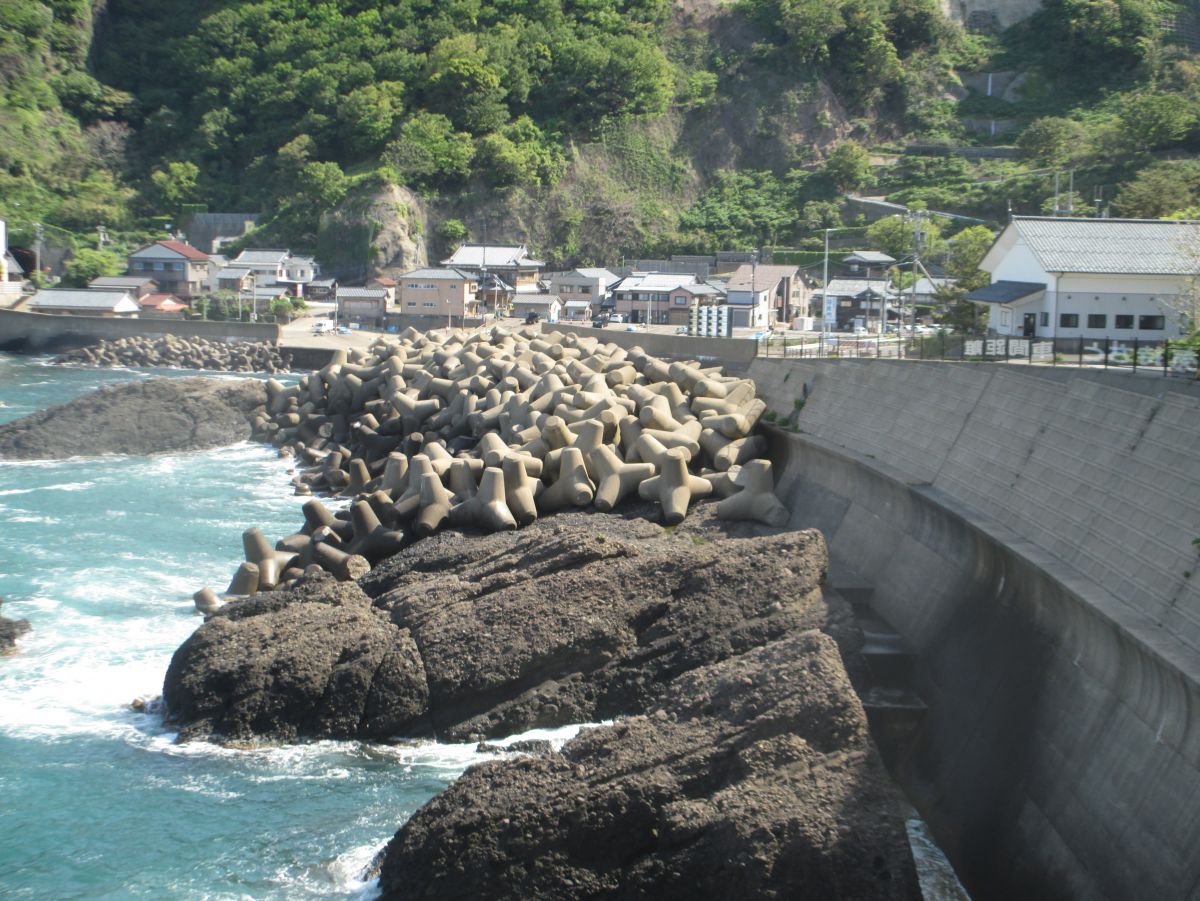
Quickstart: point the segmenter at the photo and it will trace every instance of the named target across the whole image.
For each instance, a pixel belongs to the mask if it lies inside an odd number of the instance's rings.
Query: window
[[[586,295],[591,294],[591,286],[581,286],[578,289],[578,293]]]
[[[155,271],[163,271],[164,265],[162,261],[157,261],[153,263]]]
[[[1000,312],[999,323],[1001,328],[1007,328],[1011,327],[1012,314],[1010,310],[1002,309]]]
[[[1039,313],[1039,324],[1042,326],[1049,326],[1049,313],[1044,311]]]
[[[1063,328],[1078,328],[1079,324],[1079,315],[1071,313],[1060,314],[1060,320],[1059,325]]]
[[[674,303],[677,305],[689,305],[689,299],[687,295],[680,295],[675,298]]]
[[[407,302],[407,306],[412,307],[416,307],[417,303],[411,300]]]
[[[1087,329],[1105,329],[1107,326],[1107,314],[1088,314],[1087,319]]]
[[[1163,330],[1165,327],[1165,318],[1160,315],[1140,315],[1138,327],[1143,330]]]
[[[422,305],[427,308],[431,308],[435,306],[435,303],[431,301],[424,301]]]
[[[1134,316],[1127,314],[1118,314],[1114,316],[1115,322],[1115,328],[1120,330],[1123,329],[1132,329],[1134,326]]]

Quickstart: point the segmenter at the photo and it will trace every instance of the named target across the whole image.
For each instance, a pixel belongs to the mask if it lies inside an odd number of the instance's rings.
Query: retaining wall
[[[1200,392],[1195,384],[1080,371],[1031,371],[1012,367],[890,361],[755,361],[749,369],[770,409],[785,413],[806,397],[796,420],[802,433],[773,432],[780,492],[793,511],[792,526],[822,528],[836,568],[851,569],[874,585],[873,606],[896,627],[919,655],[915,681],[930,710],[898,773],[976,897],[1193,897],[1200,882],[1200,628],[1200,571],[1194,539],[1200,530]]]
[[[153,319],[134,319],[76,316],[62,316],[0,309],[0,349],[29,352],[92,343],[102,339],[109,341],[131,336],[152,337],[167,334],[213,340],[263,342],[278,344],[282,332],[277,324]]]

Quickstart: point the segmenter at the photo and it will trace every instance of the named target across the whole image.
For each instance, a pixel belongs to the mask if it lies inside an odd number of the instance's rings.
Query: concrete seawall
[[[131,319],[79,316],[61,316],[0,309],[0,349],[26,352],[56,349],[133,336],[153,337],[165,334],[214,340],[263,342],[278,344],[281,328],[275,324],[160,319]]]
[[[543,331],[562,331],[610,342],[624,348],[639,346],[650,354],[672,358],[683,358],[744,366],[757,357],[758,343],[750,339],[692,337],[684,335],[673,335],[641,331],[628,332],[619,326],[600,328],[559,322],[555,324],[542,324]]]
[[[874,586],[872,606],[896,627],[918,655],[915,681],[930,709],[897,773],[977,897],[1191,897],[1200,882],[1200,601],[1196,538],[1200,533],[1200,391],[1195,384],[1096,373],[880,361],[756,362],[750,368],[769,409],[788,415],[800,399],[799,434],[774,431],[773,450],[782,465],[779,490],[793,510],[792,526],[822,528],[837,569],[850,569]]]

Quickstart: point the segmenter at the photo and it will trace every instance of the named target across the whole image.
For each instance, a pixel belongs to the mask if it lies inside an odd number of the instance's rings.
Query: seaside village
[[[53,267],[41,258],[41,247],[10,248],[0,219],[0,307],[37,314],[148,319],[215,319],[287,323],[301,318],[315,332],[369,330],[396,334],[406,328],[472,327],[500,320],[584,325],[713,337],[842,336],[897,342],[905,336],[958,333],[1008,342],[1028,353],[1029,342],[1075,340],[1082,346],[1154,345],[1185,335],[1195,315],[1200,223],[1177,220],[1012,216],[977,263],[991,282],[966,291],[934,254],[923,259],[918,246],[900,258],[826,231],[824,252],[799,253],[770,249],[614,261],[608,266],[556,270],[524,243],[461,243],[435,265],[379,271],[367,278],[343,279],[323,270],[320,259],[283,248],[250,248],[226,255],[221,248],[253,237],[254,214],[198,213],[178,232],[129,252],[125,274],[94,277],[85,287],[67,288],[55,283],[64,261],[60,255]],[[908,228],[909,214],[877,206],[865,218],[895,218]]]

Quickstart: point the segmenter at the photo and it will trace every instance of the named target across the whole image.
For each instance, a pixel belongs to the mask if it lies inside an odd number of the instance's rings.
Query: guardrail
[[[880,358],[961,362],[1000,362],[1016,364],[1078,367],[1121,370],[1195,379],[1200,378],[1200,341],[1193,339],[1152,341],[1135,338],[976,338],[942,332],[937,334],[911,337],[881,336],[856,337],[839,333],[817,336],[772,336],[759,341],[759,356],[766,358],[817,359]]]

